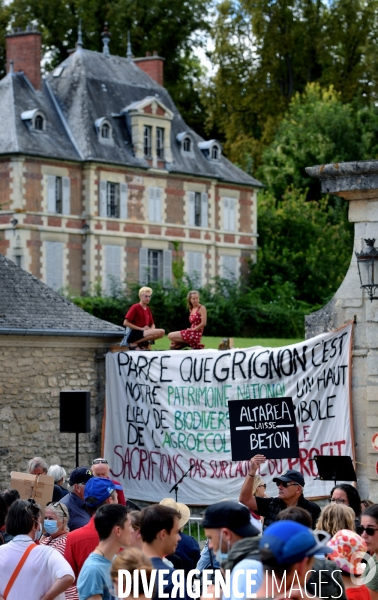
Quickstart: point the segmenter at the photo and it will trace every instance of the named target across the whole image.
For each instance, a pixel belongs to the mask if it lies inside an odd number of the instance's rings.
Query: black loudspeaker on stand
[[[78,437],[79,433],[90,433],[90,391],[80,390],[72,390],[68,391],[60,391],[60,433],[76,433],[76,467],[79,467],[79,452]]]

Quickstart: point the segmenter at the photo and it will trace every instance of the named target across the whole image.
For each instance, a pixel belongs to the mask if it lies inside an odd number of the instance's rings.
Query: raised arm
[[[258,454],[251,458],[250,461],[249,472],[243,484],[239,497],[239,501],[253,511],[257,511],[257,504],[256,499],[252,494],[254,482],[255,475],[261,464],[266,463],[266,456]]]

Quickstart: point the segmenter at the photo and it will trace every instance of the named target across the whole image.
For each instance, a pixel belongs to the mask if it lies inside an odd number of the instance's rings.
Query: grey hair
[[[55,503],[48,504],[45,508],[52,511],[61,522],[64,518],[68,521],[69,517],[69,511],[67,506],[59,502],[53,502]]]
[[[47,473],[48,469],[48,466],[46,462],[43,458],[39,457],[35,457],[31,459],[30,458],[28,465],[28,473],[32,473],[33,472],[35,468],[41,468]]]
[[[67,475],[66,471],[65,470],[62,466],[58,465],[51,465],[48,470],[47,475],[51,476],[54,478],[54,482],[57,483],[58,482]]]

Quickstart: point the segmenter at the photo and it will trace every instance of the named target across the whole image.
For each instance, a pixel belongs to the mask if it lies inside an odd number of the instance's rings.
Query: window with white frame
[[[111,218],[119,218],[120,210],[120,187],[119,183],[107,182],[106,196],[107,202],[107,216]]]
[[[128,213],[128,208],[127,204],[128,196],[128,192],[127,185],[124,183],[113,182],[104,180],[101,180],[99,184],[99,215],[102,217],[127,219]]]
[[[102,126],[101,129],[101,137],[104,139],[110,139],[110,128],[109,124],[105,122]]]
[[[143,140],[144,156],[147,158],[151,158],[152,154],[152,127],[150,126],[146,126],[145,124],[144,129]]]
[[[156,129],[156,154],[157,158],[162,159],[164,159],[164,128],[158,127]]]
[[[46,284],[56,291],[60,290],[63,286],[63,243],[59,242],[45,242],[46,270]]]
[[[221,272],[222,274],[222,278],[232,281],[238,280],[238,273],[237,271],[238,261],[237,257],[225,255],[221,257],[222,265],[221,263],[222,268]]]
[[[223,229],[227,231],[236,231],[236,198],[229,198],[225,197],[223,200]]]
[[[139,254],[139,278],[140,284],[146,285],[145,284],[161,281],[164,283],[170,283],[172,280],[172,254],[171,250],[162,250],[141,248]]]
[[[192,142],[190,137],[185,137],[183,141],[183,143],[182,148],[184,153],[191,153],[192,151]]]
[[[106,245],[105,248],[105,296],[115,296],[119,292],[121,285],[121,266],[122,246]]]
[[[162,188],[158,187],[148,187],[148,219],[150,222],[161,223],[162,221]]]
[[[189,226],[208,227],[208,197],[207,193],[203,193],[190,191],[188,193],[188,205],[189,203],[188,212],[188,222]]]
[[[47,175],[47,210],[49,213],[62,214],[70,214],[70,178],[66,177]]]
[[[34,126],[35,130],[39,131],[43,131],[44,129],[44,121],[43,117],[39,114],[35,117],[34,124]]]
[[[187,252],[187,258],[186,271],[189,278],[193,285],[200,286],[202,285],[203,277],[203,254],[199,252]]]

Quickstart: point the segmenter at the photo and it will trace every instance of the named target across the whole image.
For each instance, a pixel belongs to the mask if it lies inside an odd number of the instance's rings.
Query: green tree
[[[346,273],[352,254],[353,242],[348,225],[345,205],[332,206],[327,198],[323,198],[319,201],[305,201],[305,194],[289,189],[278,203],[275,196],[268,191],[260,195],[258,208],[259,218],[259,242],[258,259],[256,265],[251,265],[251,285],[255,288],[265,287],[267,291],[277,282],[277,276],[283,284],[287,282],[291,284],[293,297],[312,305],[324,303],[329,300],[340,285]],[[265,294],[263,298],[269,300]]]
[[[273,140],[278,126],[295,93],[303,93],[308,83],[317,82],[326,88],[333,84],[343,103],[358,99],[359,106],[368,105],[371,100],[376,98],[378,52],[377,39],[377,0],[260,0],[225,0],[217,6],[217,20],[212,32],[215,46],[212,56],[216,73],[204,92],[204,101],[209,114],[208,126],[218,125],[228,156],[249,171],[259,165],[263,151]]]
[[[304,93],[295,95],[290,103],[288,112],[279,125],[273,142],[264,150],[258,175],[279,200],[287,189],[291,187],[303,191],[308,188],[307,199],[317,199],[321,198],[319,182],[308,177],[305,171],[306,166],[351,160],[362,157],[366,154],[361,134],[361,127],[357,127],[357,115],[350,105],[341,103],[340,95],[332,87],[325,91],[317,84],[308,84]]]
[[[68,50],[75,47],[79,19],[82,20],[83,39],[85,48],[101,52],[102,47],[101,34],[107,21],[111,35],[110,49],[112,54],[126,56],[127,32],[131,33],[132,49],[135,56],[144,56],[147,51],[156,51],[165,58],[165,85],[172,95],[179,108],[190,123],[202,130],[203,126],[202,106],[196,82],[202,75],[200,63],[193,54],[192,47],[201,43],[201,35],[208,30],[207,13],[211,0],[174,0],[109,0],[104,2],[100,0],[54,0],[13,0],[9,6],[12,26],[25,28],[28,24],[33,23],[40,29],[43,35],[42,40],[47,69],[53,68],[68,56]]]

